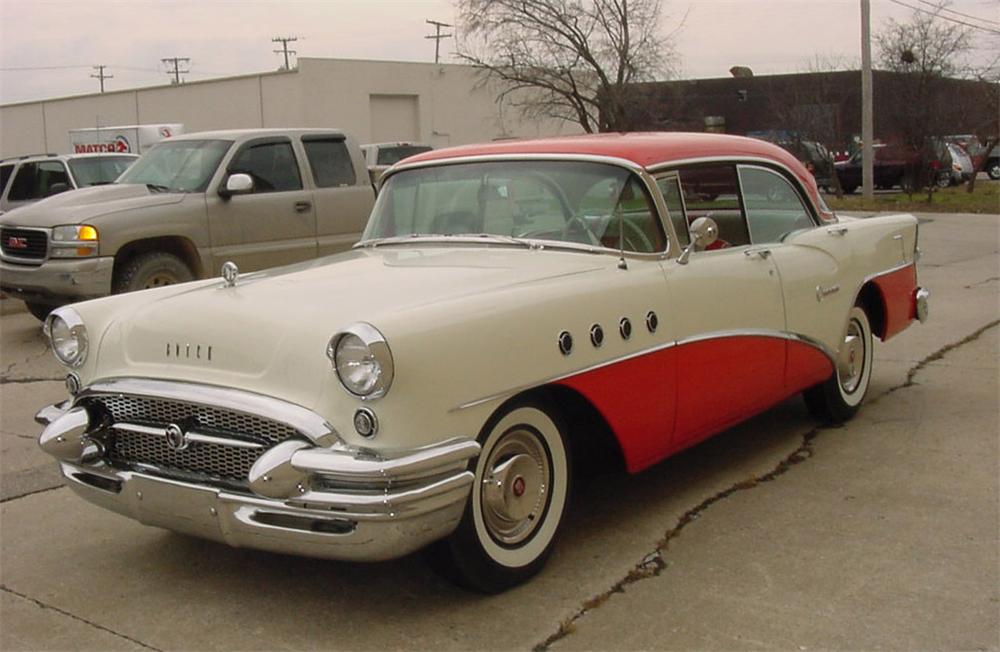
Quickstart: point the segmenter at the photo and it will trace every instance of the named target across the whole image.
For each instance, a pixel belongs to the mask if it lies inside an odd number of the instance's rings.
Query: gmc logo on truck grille
[[[8,238],[7,243],[8,248],[15,249],[27,249],[29,245],[27,238],[21,237],[12,237],[14,236]]]

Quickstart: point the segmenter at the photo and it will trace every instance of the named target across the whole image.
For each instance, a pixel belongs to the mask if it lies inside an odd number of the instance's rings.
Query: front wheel
[[[476,463],[472,494],[459,526],[449,538],[437,544],[431,551],[431,560],[438,570],[461,585],[487,593],[497,593],[526,581],[541,569],[550,553],[568,502],[571,471],[570,457],[564,427],[558,415],[550,406],[534,401],[516,403],[492,418],[478,438],[483,448]]]
[[[844,337],[837,352],[837,357],[834,374],[826,381],[804,392],[804,399],[809,410],[817,418],[828,423],[842,423],[853,417],[859,409],[870,383],[873,360],[873,338],[870,323],[864,310],[859,306],[854,306],[850,311]]]
[[[114,285],[114,292],[119,293],[159,287],[193,280],[194,275],[185,263],[178,257],[166,252],[151,252],[137,256],[129,261],[116,273]]]
[[[1000,159],[995,159],[988,162],[986,167],[986,171],[990,179],[995,180],[1000,180]]]
[[[48,304],[44,304],[26,301],[25,304],[27,311],[43,323],[51,312],[56,306]]]

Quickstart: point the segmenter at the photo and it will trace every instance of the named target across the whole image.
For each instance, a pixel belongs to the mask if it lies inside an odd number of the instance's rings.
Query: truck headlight
[[[326,352],[341,383],[348,391],[357,396],[368,399],[373,399],[383,396],[390,388],[394,374],[393,359],[387,342],[382,334],[373,326],[362,321],[348,327],[331,338]]]
[[[76,368],[82,365],[86,359],[88,348],[88,339],[87,332],[82,320],[76,311],[69,307],[61,307],[53,311],[48,317],[45,323],[44,331],[51,344],[54,355],[63,364],[72,368]]]
[[[99,235],[95,226],[84,224],[79,225],[64,225],[55,227],[52,232],[52,246],[50,254],[52,258],[71,258],[96,256],[98,251]]]

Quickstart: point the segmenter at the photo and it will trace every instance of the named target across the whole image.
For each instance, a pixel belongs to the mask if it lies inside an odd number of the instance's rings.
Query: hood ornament
[[[222,266],[221,270],[223,279],[224,279],[226,287],[234,287],[237,283],[239,275],[239,270],[236,264],[231,261],[227,261]]]

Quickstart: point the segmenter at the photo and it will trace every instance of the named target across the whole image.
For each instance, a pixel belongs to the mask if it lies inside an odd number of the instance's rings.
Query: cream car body
[[[87,499],[146,522],[242,545],[334,558],[377,559],[399,556],[443,537],[449,563],[461,580],[486,591],[503,588],[536,572],[551,547],[568,491],[571,454],[605,435],[630,471],[638,471],[800,391],[812,397],[810,405],[833,420],[848,418],[861,402],[871,371],[871,336],[889,338],[926,313],[926,292],[916,287],[917,220],[907,215],[842,221],[823,209],[808,171],[780,148],[742,138],[649,134],[506,143],[425,154],[389,171],[365,238],[352,252],[288,267],[85,302],[56,315],[85,325],[89,351],[73,370],[71,401],[42,411],[42,446],[58,458],[71,486]],[[436,237],[396,232],[408,183],[453,208],[462,201],[462,182],[479,184],[466,199],[478,208],[481,232],[447,229]],[[246,477],[219,479],[168,456],[209,446],[246,447],[257,441]],[[214,408],[283,423],[298,432],[286,441],[259,443],[252,432],[223,432],[198,411]],[[107,406],[118,400],[193,404],[195,417],[126,418]],[[359,397],[341,378],[376,360],[389,390]],[[340,336],[347,331],[378,340],[360,362],[338,366]],[[159,447],[151,460],[121,458],[118,440],[144,436]],[[560,174],[598,179],[590,189],[555,188]],[[567,224],[558,234],[538,227],[545,211],[563,213]],[[722,249],[702,250],[718,231],[735,240]],[[470,219],[471,210],[440,212],[441,224]]]

